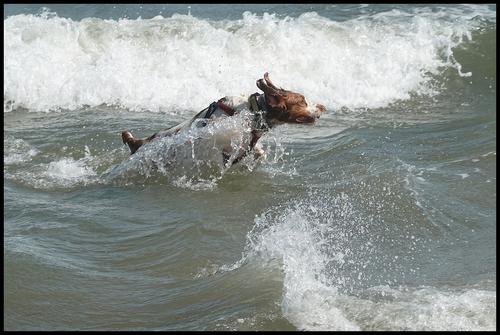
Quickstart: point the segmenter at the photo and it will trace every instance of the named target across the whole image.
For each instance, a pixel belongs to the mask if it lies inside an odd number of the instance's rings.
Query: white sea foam
[[[365,302],[366,311],[372,317],[368,324],[371,329],[383,324],[385,329],[420,330],[452,330],[465,331],[494,330],[496,326],[496,291],[473,288],[444,288],[438,289],[430,287],[412,288],[400,287],[396,290],[385,287],[377,287],[372,289],[383,295],[386,301],[373,304]],[[353,310],[358,306],[352,306]]]
[[[66,188],[70,188],[76,185],[85,185],[98,182],[99,178],[95,169],[99,163],[97,158],[91,155],[89,148],[85,145],[85,153],[84,157],[77,159],[70,157],[65,157],[54,160],[47,163],[39,163],[8,171],[6,174],[6,178],[25,183],[33,187],[43,189]]]
[[[304,93],[310,100],[324,103],[329,108],[381,107],[400,99],[408,99],[411,92],[419,94],[435,94],[438,88],[430,78],[446,66],[455,67],[461,75],[469,75],[453,57],[453,48],[470,38],[478,23],[474,16],[489,17],[490,12],[479,6],[464,12],[422,10],[412,15],[397,11],[391,11],[340,22],[333,21],[313,12],[303,14],[296,18],[280,18],[273,14],[256,15],[246,11],[240,20],[211,21],[177,13],[167,18],[104,20],[91,18],[75,21],[45,13],[41,15],[16,15],[4,19],[4,111],[20,106],[36,110],[47,110],[61,108],[72,109],[85,105],[116,104],[132,109],[164,110],[179,109],[200,110],[209,102],[226,95],[248,94],[257,91],[255,82],[267,70],[277,85]]]
[[[91,165],[91,162],[93,158],[88,147],[85,145],[85,156],[77,160],[71,157],[58,159],[60,160],[53,161],[47,164],[42,164],[44,170],[40,173],[42,178],[37,182],[41,187],[51,186],[68,187],[78,183],[82,183],[85,184],[90,182],[93,177],[97,176],[97,174]]]
[[[361,287],[361,289],[349,290],[369,275],[368,264],[378,262],[390,272],[395,272],[398,258],[394,258],[394,263],[374,259],[381,237],[368,230],[374,224],[367,218],[360,215],[351,204],[351,200],[344,194],[328,201],[315,194],[306,197],[272,209],[256,218],[255,226],[249,234],[244,257],[232,267],[225,269],[230,271],[251,260],[275,266],[277,260],[283,271],[283,286],[282,309],[284,316],[300,330],[492,330],[496,328],[496,294],[490,284],[467,287],[416,287],[389,285]],[[354,244],[360,237],[366,243],[359,246]],[[346,266],[350,267],[349,271],[342,271]],[[408,243],[416,243],[413,237]]]
[[[7,136],[4,140],[4,164],[7,165],[18,164],[26,162],[30,160],[40,152],[23,139],[17,139],[11,136]]]
[[[88,176],[95,175],[95,171],[93,171],[90,167],[86,166],[84,162],[77,160],[76,161],[72,158],[64,158],[50,163],[49,162],[47,169],[46,174],[50,179],[54,179],[68,181],[74,181],[81,180]]]

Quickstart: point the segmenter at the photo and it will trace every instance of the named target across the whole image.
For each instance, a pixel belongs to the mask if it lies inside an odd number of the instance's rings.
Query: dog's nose
[[[316,109],[314,115],[316,119],[319,119],[322,113],[325,112],[326,108],[322,105],[320,104],[316,104]]]

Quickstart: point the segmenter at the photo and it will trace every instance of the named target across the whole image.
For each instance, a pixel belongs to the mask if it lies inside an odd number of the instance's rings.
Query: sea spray
[[[373,329],[426,330],[434,329],[449,330],[482,330],[493,329],[496,322],[495,316],[491,312],[496,300],[494,291],[448,287],[438,289],[424,286],[416,287],[405,285],[403,279],[382,278],[386,283],[379,285],[372,285],[377,279],[372,267],[384,267],[387,272],[406,272],[411,276],[415,269],[401,269],[398,259],[406,257],[401,249],[399,256],[392,259],[385,258],[380,243],[392,243],[378,234],[376,227],[380,218],[367,216],[355,201],[344,193],[329,198],[315,191],[310,191],[307,196],[294,199],[285,204],[275,206],[256,217],[254,226],[247,236],[247,243],[242,258],[231,266],[223,266],[211,271],[213,275],[222,271],[235,271],[249,262],[258,262],[262,266],[281,267],[283,272],[283,294],[281,304],[283,315],[300,330],[369,330]],[[407,253],[414,257],[424,245],[412,238],[407,238]],[[484,310],[486,314],[479,316],[479,310]]]

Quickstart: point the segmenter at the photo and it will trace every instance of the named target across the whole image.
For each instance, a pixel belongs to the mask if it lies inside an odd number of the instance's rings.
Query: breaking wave
[[[246,11],[240,20],[213,21],[188,15],[175,14],[170,17],[157,16],[151,19],[130,19],[108,20],[89,18],[77,21],[48,12],[37,15],[15,15],[4,20],[4,111],[10,111],[20,106],[33,110],[75,109],[84,106],[117,105],[133,110],[162,111],[176,109],[201,110],[209,102],[226,95],[250,94],[256,91],[255,81],[268,71],[275,82],[285,88],[302,92],[312,100],[322,102],[329,108],[371,108],[382,107],[399,100],[409,99],[411,94],[434,95],[440,90],[440,83],[434,79],[446,69],[452,68],[459,76],[471,76],[470,72],[455,59],[454,51],[457,47],[464,48],[488,20],[496,20],[495,12],[484,6],[476,6],[468,11],[419,9],[412,13],[394,10],[340,22],[326,18],[315,12],[305,13],[295,18],[265,13],[262,17]]]

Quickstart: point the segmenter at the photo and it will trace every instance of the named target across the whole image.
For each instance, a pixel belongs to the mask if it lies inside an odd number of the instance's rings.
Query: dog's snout
[[[318,114],[325,112],[326,109],[324,105],[320,104],[316,104],[316,109]]]
[[[320,104],[316,104],[316,109],[314,113],[315,118],[318,119],[320,118],[321,114],[325,112],[326,108],[325,109],[324,105]]]

